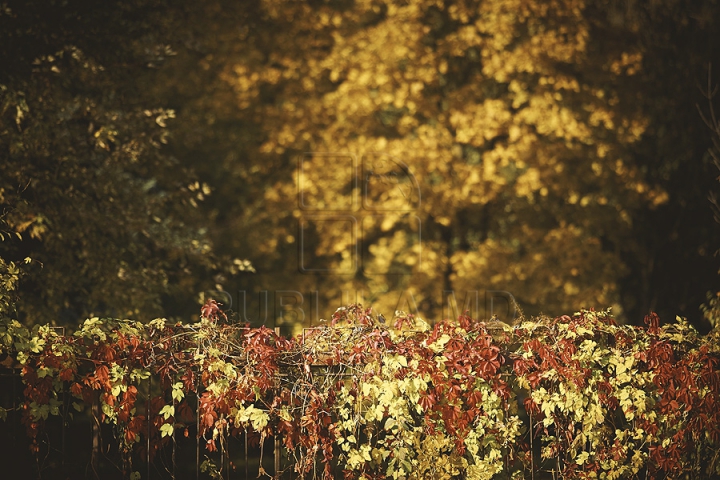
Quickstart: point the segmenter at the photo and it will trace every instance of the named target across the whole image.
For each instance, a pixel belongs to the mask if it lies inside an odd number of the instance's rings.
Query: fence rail
[[[48,417],[41,442],[41,450],[36,458],[29,450],[30,443],[20,419],[24,385],[18,369],[0,367],[0,406],[7,411],[7,418],[0,425],[0,478],[15,479],[41,478],[45,480],[76,479],[82,478],[107,480],[123,478],[121,458],[111,425],[100,422],[99,402],[83,412],[74,411],[69,390],[64,394],[60,415]],[[299,477],[293,470],[292,455],[283,448],[280,436],[266,438],[262,444],[246,431],[237,436],[225,435],[221,440],[223,448],[213,453],[205,451],[205,438],[198,436],[198,400],[190,399],[195,409],[194,421],[174,431],[172,442],[159,452],[150,452],[149,441],[132,455],[133,469],[144,480],[196,480],[212,478],[208,471],[203,471],[203,464],[210,461],[215,465],[222,480],[234,480],[264,478],[291,480]],[[147,379],[145,391],[138,396],[139,404],[148,405],[152,390],[152,379]]]

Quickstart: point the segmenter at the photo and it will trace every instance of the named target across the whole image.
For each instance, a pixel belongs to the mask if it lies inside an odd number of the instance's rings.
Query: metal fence
[[[24,387],[19,370],[0,366],[0,406],[7,410],[7,418],[0,422],[0,479],[15,480],[40,478],[46,480],[100,479],[105,480],[128,478],[123,472],[123,460],[113,433],[113,426],[101,422],[99,403],[78,413],[72,406],[72,395],[65,391],[59,415],[49,415],[39,441],[40,451],[37,456],[30,453],[30,443],[18,407],[22,404]],[[149,435],[144,437],[131,456],[131,470],[143,480],[179,479],[196,480],[213,478],[204,467],[209,461],[214,464],[222,480],[235,480],[255,478],[292,479],[302,478],[293,469],[292,455],[283,447],[279,437],[269,437],[261,444],[258,436],[243,432],[236,436],[227,435],[220,439],[218,451],[208,452],[205,447],[207,440],[198,436],[197,411],[197,398],[190,395],[189,402],[195,410],[195,422],[176,428],[169,444],[156,453],[149,449]],[[148,409],[153,387],[151,378],[143,382],[145,387],[138,395],[137,409]],[[337,479],[342,477],[341,472],[337,472]],[[311,473],[304,478],[315,476]]]

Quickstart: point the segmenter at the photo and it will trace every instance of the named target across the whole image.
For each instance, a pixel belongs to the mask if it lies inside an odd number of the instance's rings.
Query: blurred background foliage
[[[668,319],[681,314],[703,329],[710,327],[700,308],[708,291],[718,291],[719,229],[707,198],[718,174],[708,153],[713,133],[700,118],[710,61],[720,66],[717,0],[636,2],[631,0],[325,1],[264,0],[259,2],[130,0],[104,2],[33,0],[0,3],[0,260],[24,265],[14,305],[23,322],[73,323],[91,314],[147,319],[159,315],[184,318],[194,311],[199,292],[214,289],[229,291],[242,320],[245,315],[239,291],[247,291],[249,320],[288,326],[327,316],[338,306],[358,299],[382,312],[415,311],[429,320],[445,317],[443,291],[455,291],[461,309],[465,291],[503,290],[512,293],[525,314],[562,314],[588,307],[611,307],[619,318],[635,324],[651,309]],[[304,315],[288,311],[277,291],[302,293]],[[263,290],[271,292],[267,316],[257,306]]]

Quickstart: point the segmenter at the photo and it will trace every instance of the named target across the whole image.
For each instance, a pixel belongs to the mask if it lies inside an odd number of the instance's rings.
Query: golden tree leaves
[[[620,307],[620,279],[628,272],[627,253],[642,248],[632,233],[643,213],[668,204],[669,192],[637,154],[654,134],[656,119],[650,116],[644,91],[653,46],[637,35],[640,18],[628,9],[621,22],[613,12],[598,14],[604,5],[575,0],[455,2],[416,0],[410,2],[380,1],[309,5],[275,0],[262,2],[263,26],[242,38],[243,50],[227,57],[222,78],[237,94],[237,104],[258,128],[258,149],[249,151],[247,161],[260,163],[259,172],[278,171],[255,202],[252,214],[237,220],[236,225],[252,224],[246,244],[274,265],[287,261],[288,252],[307,243],[293,231],[332,211],[341,215],[336,226],[318,224],[304,258],[310,254],[349,275],[289,280],[285,273],[270,281],[275,287],[317,290],[327,305],[338,292],[368,290],[376,308],[393,312],[401,292],[408,292],[434,316],[441,310],[441,291],[464,288],[508,290],[535,308],[568,308],[571,304],[603,301]],[[413,179],[377,190],[378,177],[367,172],[393,173],[372,165],[378,155],[397,165],[396,171]],[[417,217],[421,226],[420,257],[399,232],[409,231],[407,215],[388,215],[392,209]],[[376,272],[416,262],[396,279]],[[313,208],[299,202],[298,194],[312,196]],[[375,220],[378,204],[385,209],[383,222]],[[407,197],[416,183],[418,202]],[[594,276],[590,264],[601,270]]]

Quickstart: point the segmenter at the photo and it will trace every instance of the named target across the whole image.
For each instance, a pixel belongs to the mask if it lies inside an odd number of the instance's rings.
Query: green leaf
[[[172,405],[166,405],[160,410],[159,414],[163,416],[166,420],[175,415],[175,407]]]
[[[173,424],[167,423],[165,423],[160,427],[161,437],[172,436],[174,431],[174,427]]]
[[[172,387],[172,393],[171,393],[173,400],[177,402],[181,401],[184,397],[183,386],[185,385],[181,382],[176,382]]]

